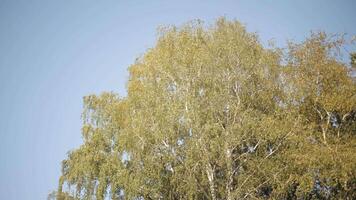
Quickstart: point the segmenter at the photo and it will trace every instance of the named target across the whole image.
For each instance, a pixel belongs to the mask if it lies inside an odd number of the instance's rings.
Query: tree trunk
[[[326,139],[326,135],[328,130],[328,127],[330,123],[330,117],[331,117],[329,112],[327,112],[327,117],[325,127],[322,127],[323,137],[325,145],[327,143]]]
[[[233,179],[233,172],[232,165],[231,154],[231,150],[228,148],[226,148],[226,158],[227,170],[227,174],[226,191],[226,199],[228,200],[232,200],[231,194]]]
[[[210,191],[212,199],[212,200],[216,200],[217,199],[216,196],[215,185],[214,180],[215,182],[214,177],[214,171],[210,163],[209,162],[206,166],[206,171],[209,182],[210,187]]]

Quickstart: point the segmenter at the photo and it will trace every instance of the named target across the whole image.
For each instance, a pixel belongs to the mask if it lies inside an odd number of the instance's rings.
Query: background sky
[[[82,97],[89,94],[99,94],[104,91],[113,91],[126,96],[125,84],[128,78],[127,68],[135,59],[155,44],[157,26],[173,24],[178,25],[193,19],[200,19],[209,24],[219,17],[224,16],[230,19],[236,19],[247,25],[247,30],[260,33],[262,43],[273,38],[279,46],[284,46],[287,39],[299,41],[309,34],[311,30],[324,30],[330,33],[348,33],[348,36],[356,35],[356,1],[348,0],[333,1],[329,0],[305,0],[301,1],[271,0],[218,0],[214,1],[206,0],[153,1],[75,0],[40,1],[32,0],[0,0],[0,178],[0,199],[13,200],[35,200],[46,199],[48,193],[57,187],[61,167],[60,162],[65,158],[68,151],[81,145],[81,123]],[[347,46],[346,51],[355,51],[355,47]]]

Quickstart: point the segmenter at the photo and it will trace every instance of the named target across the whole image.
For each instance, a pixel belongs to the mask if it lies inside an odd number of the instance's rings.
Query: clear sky
[[[66,156],[68,151],[81,145],[81,123],[82,97],[91,93],[99,94],[104,91],[113,91],[125,96],[125,83],[128,77],[127,67],[148,48],[154,46],[157,25],[180,24],[193,19],[201,19],[209,24],[221,15],[231,19],[236,19],[247,25],[248,30],[259,33],[263,42],[273,38],[281,47],[287,39],[300,40],[309,34],[311,30],[324,30],[330,33],[348,33],[348,36],[356,35],[356,0],[303,0],[299,1],[275,0],[213,0],[196,1],[190,0],[168,1],[130,0],[126,1],[112,0],[59,0],[55,1],[41,0],[0,0],[0,171],[0,199],[13,200],[44,200],[50,191],[56,189],[61,168],[60,163]],[[354,51],[355,47],[347,47],[347,51]]]

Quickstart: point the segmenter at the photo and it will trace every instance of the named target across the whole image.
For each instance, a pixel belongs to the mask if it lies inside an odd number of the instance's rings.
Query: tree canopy
[[[51,196],[58,199],[135,199],[139,200],[160,199],[203,199],[210,200],[227,199],[356,199],[356,122],[356,81],[351,72],[353,67],[340,61],[338,51],[346,41],[341,37],[328,35],[322,32],[314,33],[302,43],[289,43],[288,48],[264,47],[260,42],[257,34],[248,32],[239,22],[220,18],[210,27],[197,20],[178,27],[172,26],[160,28],[156,45],[135,61],[129,68],[130,77],[127,86],[128,95],[124,98],[112,93],[104,93],[100,96],[92,95],[84,97],[83,125],[82,129],[83,145],[68,153],[68,157],[63,161],[59,187]],[[354,67],[354,54],[350,62]]]

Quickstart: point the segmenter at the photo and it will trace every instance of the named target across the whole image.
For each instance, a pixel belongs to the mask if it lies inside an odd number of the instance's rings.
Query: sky
[[[173,1],[137,0],[124,1],[116,0],[60,0],[56,1],[36,0],[0,0],[0,172],[0,199],[15,200],[36,200],[45,199],[49,193],[57,188],[61,169],[61,161],[66,158],[67,152],[82,145],[81,132],[82,97],[86,95],[110,91],[118,93],[122,96],[126,95],[125,85],[128,79],[128,67],[149,48],[155,45],[157,27],[161,25],[179,25],[194,19],[200,19],[209,24],[219,17],[224,16],[229,19],[236,19],[246,25],[248,31],[257,32],[264,44],[272,38],[280,48],[289,40],[300,41],[310,34],[312,30],[323,30],[329,33],[347,33],[347,38],[356,35],[356,1],[350,0],[302,0],[298,1],[286,0],[206,0],[202,1],[186,0]],[[355,47],[347,46],[346,51],[356,51]]]

